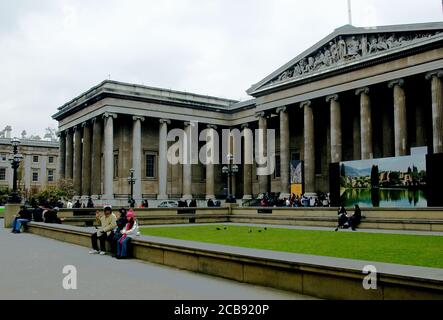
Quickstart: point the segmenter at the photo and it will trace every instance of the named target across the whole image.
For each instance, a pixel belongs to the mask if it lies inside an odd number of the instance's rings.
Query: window
[[[38,171],[33,171],[32,176],[32,181],[34,182],[38,182],[39,180],[39,176]]]
[[[147,154],[146,157],[146,177],[149,178],[155,178],[155,170],[156,156],[152,154]]]
[[[0,181],[5,181],[6,179],[6,168],[0,168]]]
[[[49,156],[48,158],[48,162],[51,164],[55,163],[54,162],[54,156]]]
[[[119,163],[118,159],[119,160],[118,154],[114,154],[114,179],[118,178],[119,174],[118,175],[119,170],[118,161]]]
[[[48,182],[54,182],[54,171],[55,170],[51,169],[49,170],[48,171],[48,176],[47,174],[48,180]]]
[[[0,157],[1,162],[2,161],[6,161],[7,159],[7,155],[5,154],[1,154]]]
[[[275,158],[275,164],[274,179],[280,178],[281,176],[281,159],[279,155],[276,155]]]
[[[33,161],[34,163],[38,163],[39,161],[39,156],[33,156]]]

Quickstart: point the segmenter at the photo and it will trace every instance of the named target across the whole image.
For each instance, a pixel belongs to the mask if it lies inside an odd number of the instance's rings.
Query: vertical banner
[[[330,199],[330,203],[331,207],[337,207],[341,205],[340,200],[340,163],[330,163],[329,168],[329,181]]]
[[[430,154],[426,156],[427,178],[427,185],[428,207],[443,207],[443,199],[441,189],[443,178],[443,165],[442,167],[443,160],[443,154]]]
[[[303,170],[303,161],[296,160],[292,160],[290,166],[290,174],[291,194],[296,194],[294,195],[301,196],[303,193],[303,185],[304,181]]]

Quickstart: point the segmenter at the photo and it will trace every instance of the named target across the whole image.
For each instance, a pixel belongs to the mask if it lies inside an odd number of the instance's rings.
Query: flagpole
[[[351,0],[348,0],[348,14],[349,24],[352,25],[352,11]]]

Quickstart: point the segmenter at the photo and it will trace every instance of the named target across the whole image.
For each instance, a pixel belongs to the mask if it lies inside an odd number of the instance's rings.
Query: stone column
[[[31,163],[32,159],[30,158],[33,156],[29,155],[24,155],[23,164],[24,162],[24,181],[25,187],[29,192],[31,187],[32,174]]]
[[[92,151],[91,176],[91,192],[95,200],[102,194],[102,190],[101,186],[102,182],[102,164],[101,166],[102,158],[102,123],[99,118],[95,118],[92,120],[93,126]]]
[[[65,178],[69,180],[73,180],[73,129],[71,128],[66,130],[66,161],[65,174]]]
[[[253,139],[254,139],[252,131],[249,128],[249,124],[244,124],[242,125],[244,141],[243,147],[244,145],[244,153],[243,176],[243,187],[244,185],[243,198],[245,200],[249,200],[253,198],[252,185],[252,178],[253,156]]]
[[[190,200],[193,198],[192,191],[192,154],[191,156],[192,148],[191,144],[192,134],[192,128],[194,124],[190,122],[185,122],[186,142],[184,140],[184,143],[186,150],[183,150],[186,155],[183,160],[183,194],[182,198],[185,200]]]
[[[83,145],[82,168],[82,194],[84,198],[91,196],[91,128],[89,122],[85,122],[82,124],[83,130]]]
[[[215,178],[214,171],[215,163],[217,162],[215,149],[217,146],[215,143],[215,141],[217,126],[213,125],[208,125],[207,128],[208,129],[206,142],[210,141],[211,149],[211,153],[209,157],[207,157],[206,172],[206,198],[207,200],[211,199],[215,199]]]
[[[66,133],[62,131],[59,135],[59,141],[60,145],[58,159],[58,176],[59,180],[62,180],[66,178],[65,176],[66,168]]]
[[[159,170],[158,174],[159,188],[158,199],[163,200],[168,199],[167,185],[168,179],[168,163],[167,154],[168,144],[167,140],[168,130],[168,126],[172,122],[169,120],[161,119],[159,129]]]
[[[142,198],[142,172],[141,168],[142,160],[142,142],[141,131],[142,131],[141,127],[142,123],[145,119],[144,117],[134,116],[133,119],[132,145],[132,169],[134,169],[134,173],[135,181],[133,188],[133,198],[137,203],[141,202]]]
[[[118,115],[110,113],[105,113],[103,116],[105,121],[104,128],[104,155],[103,159],[104,163],[103,192],[103,200],[113,200],[114,198],[113,182],[114,178],[114,128],[113,124],[114,120]]]
[[[276,110],[280,117],[280,178],[281,184],[280,193],[280,198],[290,198],[290,179],[289,175],[290,149],[289,117],[288,112],[286,107],[281,107]]]
[[[41,159],[41,164],[40,168],[41,176],[40,175],[41,188],[44,189],[47,185],[47,178],[48,180],[47,173],[47,158],[46,156],[42,156]]]
[[[356,95],[360,97],[360,119],[361,141],[361,159],[363,160],[372,159],[373,157],[372,128],[372,123],[371,106],[369,94],[369,88],[365,87],[366,88],[356,89]]]
[[[315,192],[315,151],[314,120],[313,109],[312,111],[311,101],[306,101],[301,103],[301,106],[304,110],[304,167],[305,193],[311,193]]]
[[[259,139],[258,144],[255,149],[257,149],[261,148],[262,152],[261,153],[266,159],[267,157],[267,118],[265,112],[261,112],[256,114],[257,119],[258,117],[259,127]],[[260,194],[265,193],[270,191],[269,179],[269,175],[260,175],[258,176],[259,182],[259,192]],[[267,162],[266,165],[268,165]]]
[[[82,136],[81,127],[79,126],[75,126],[74,129],[74,160],[73,169],[74,189],[76,193],[77,196],[81,196],[82,180]]]
[[[427,74],[425,79],[431,80],[432,98],[432,111],[433,133],[433,153],[443,153],[443,88],[442,84],[443,70],[439,70]]]
[[[404,89],[403,90],[404,80],[399,78],[398,80],[389,81],[388,87],[393,88],[394,100],[394,125],[395,147],[395,157],[408,155],[408,147],[407,124],[407,116],[405,96]]]
[[[331,95],[326,98],[326,102],[330,103],[330,132],[331,154],[331,163],[338,163],[342,161],[342,138],[341,115],[341,109],[340,104],[338,100],[338,95]]]

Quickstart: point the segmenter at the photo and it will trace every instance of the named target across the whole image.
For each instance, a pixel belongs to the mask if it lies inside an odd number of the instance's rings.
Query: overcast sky
[[[58,125],[51,117],[61,105],[109,77],[115,80],[242,100],[248,99],[245,90],[348,21],[346,0],[118,0],[0,0],[0,130],[9,124],[13,126],[15,136],[19,136],[22,130],[27,130],[28,134],[43,134],[45,127]],[[366,26],[441,21],[443,17],[441,0],[353,0],[353,25]]]

